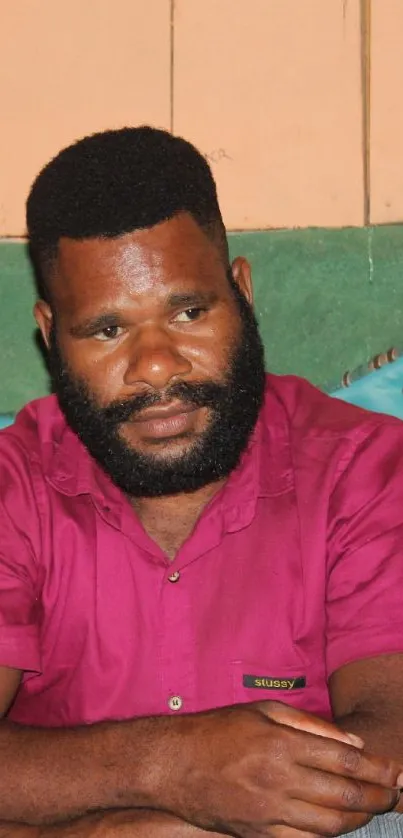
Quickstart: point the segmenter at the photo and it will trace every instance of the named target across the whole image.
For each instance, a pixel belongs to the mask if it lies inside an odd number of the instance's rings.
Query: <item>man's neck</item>
[[[195,492],[171,496],[152,498],[133,498],[131,502],[146,532],[160,547],[169,558],[173,560],[179,549],[192,532],[203,510],[210,500],[221,488],[225,484],[225,479],[217,482],[210,484]]]

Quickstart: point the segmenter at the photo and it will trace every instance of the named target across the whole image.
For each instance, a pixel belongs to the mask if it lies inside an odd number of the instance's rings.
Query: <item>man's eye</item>
[[[205,314],[206,309],[201,307],[194,307],[181,312],[174,318],[178,322],[182,322],[186,323],[191,322],[197,320],[204,312]]]
[[[104,328],[98,332],[94,335],[95,339],[103,342],[115,339],[120,336],[122,331],[121,327],[117,326],[108,326]]]

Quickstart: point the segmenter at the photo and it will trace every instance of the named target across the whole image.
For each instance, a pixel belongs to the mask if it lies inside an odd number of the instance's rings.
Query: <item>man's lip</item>
[[[190,413],[196,410],[198,408],[193,404],[176,402],[174,403],[170,403],[165,406],[160,406],[153,408],[146,409],[134,417],[131,421],[135,423],[141,423],[155,420],[164,419],[182,414]]]
[[[183,436],[191,431],[193,422],[192,418],[192,414],[197,410],[197,406],[187,403],[176,402],[165,405],[159,405],[152,408],[146,409],[138,415],[134,415],[130,422],[132,426],[137,428],[142,438],[152,440],[156,442]]]

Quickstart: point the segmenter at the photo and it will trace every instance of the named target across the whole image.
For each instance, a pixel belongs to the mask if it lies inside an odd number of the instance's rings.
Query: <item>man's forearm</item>
[[[403,776],[403,762],[374,756],[358,750],[350,767],[352,748],[358,749],[348,734],[342,736],[334,725],[275,701],[220,709],[200,714],[180,715],[101,724],[75,729],[40,730],[5,723],[0,726],[0,820],[44,826],[106,810],[146,809],[175,814],[188,830],[186,835],[220,827],[228,834],[248,835],[273,825],[284,825],[284,810],[292,804],[287,823],[293,828],[316,832],[319,823],[321,835],[334,830],[333,810],[337,810],[341,834],[365,824],[368,815],[389,810],[397,801],[396,785]],[[312,814],[306,804],[313,801],[320,812]],[[277,773],[279,752],[282,756],[282,774]],[[339,774],[342,765],[348,766],[347,775]],[[307,783],[306,772],[312,775],[312,783]],[[322,739],[318,744],[318,728]],[[294,795],[297,786],[300,797]],[[187,827],[183,820],[195,826]]]
[[[172,732],[175,720],[168,717],[153,718],[95,725],[71,729],[44,729],[27,727],[5,722],[0,722],[0,820],[10,822],[23,822],[29,824],[52,824],[98,811],[142,807],[153,809],[164,808],[159,805],[159,792],[168,782],[170,768],[175,764]]]
[[[206,838],[208,834],[166,813],[137,809],[98,813],[68,822],[45,826],[30,826],[22,824],[0,822],[0,838],[101,838],[157,838],[202,838],[203,834]],[[208,837],[213,838],[217,834],[209,832]]]

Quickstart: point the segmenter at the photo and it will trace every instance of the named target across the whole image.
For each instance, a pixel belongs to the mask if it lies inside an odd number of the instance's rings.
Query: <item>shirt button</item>
[[[182,698],[179,696],[171,696],[168,701],[168,705],[171,711],[178,711],[182,708],[183,702]]]
[[[175,583],[179,580],[180,576],[180,572],[179,571],[175,571],[168,577],[168,581],[172,582],[170,583]]]

